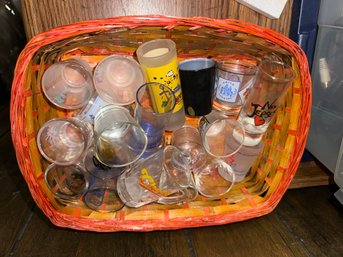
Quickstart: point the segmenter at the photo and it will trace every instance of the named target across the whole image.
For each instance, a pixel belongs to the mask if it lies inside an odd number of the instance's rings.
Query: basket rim
[[[303,108],[307,102],[307,108],[302,109],[301,123],[295,134],[295,143],[298,148],[289,156],[292,161],[288,168],[288,176],[283,176],[274,193],[263,204],[259,205],[252,210],[248,208],[249,216],[246,209],[228,213],[211,215],[204,217],[192,217],[192,219],[203,224],[202,226],[216,225],[228,223],[227,218],[231,218],[230,222],[242,221],[251,218],[251,213],[257,217],[264,215],[272,211],[281,199],[277,194],[283,195],[287,189],[295,173],[301,159],[301,155],[304,150],[309,128],[311,101],[311,78],[309,74],[307,59],[302,49],[297,44],[281,33],[248,22],[232,19],[217,19],[205,17],[178,17],[155,15],[134,15],[132,16],[120,16],[112,18],[88,20],[60,26],[34,36],[27,44],[19,56],[16,65],[12,87],[10,109],[10,117],[12,140],[20,170],[29,187],[32,196],[33,194],[33,187],[40,190],[37,198],[33,197],[39,207],[44,213],[55,225],[65,227],[59,220],[68,220],[71,216],[56,211],[44,194],[37,181],[30,181],[28,171],[35,170],[30,158],[25,156],[30,156],[29,144],[30,137],[25,134],[25,97],[33,93],[29,90],[20,91],[24,86],[24,81],[30,61],[34,55],[41,47],[69,37],[99,31],[125,27],[130,29],[138,27],[151,26],[157,26],[170,30],[177,26],[189,26],[192,31],[202,27],[209,27],[215,29],[232,30],[246,33],[245,29],[249,27],[249,33],[285,48],[295,57],[300,67],[300,78],[302,87],[300,90],[303,94],[301,103]],[[178,221],[178,225],[174,227],[171,223],[152,220],[151,224],[145,220],[140,221],[118,220],[108,221],[101,229],[91,226],[86,230],[99,231],[144,231],[173,229],[193,227],[188,221],[177,218],[168,221]],[[80,225],[84,220],[89,222],[90,218],[77,217],[80,223],[71,222],[67,227],[82,230],[86,229]],[[43,208],[44,202],[49,204],[48,208]],[[101,220],[92,219],[94,224]],[[19,116],[21,123],[16,120]],[[17,140],[18,134],[21,140]]]

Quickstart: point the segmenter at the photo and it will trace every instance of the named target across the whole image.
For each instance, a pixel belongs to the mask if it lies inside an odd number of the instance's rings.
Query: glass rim
[[[217,158],[226,158],[231,156],[237,153],[242,147],[244,142],[245,136],[245,129],[242,123],[237,120],[230,118],[221,118],[223,119],[218,119],[211,123],[207,126],[205,127],[204,131],[201,135],[203,143],[203,145],[207,153],[211,156]],[[207,144],[204,144],[205,140],[205,137],[208,131],[211,127],[212,125],[220,122],[224,120],[225,121],[229,120],[231,124],[232,123],[233,123],[237,124],[240,128],[242,132],[242,138],[237,149],[231,153],[226,155],[216,155],[212,153],[211,152],[209,149]],[[233,134],[232,137],[234,137]]]
[[[60,197],[61,199],[68,200],[76,200],[81,198],[87,191],[89,187],[89,182],[87,178],[88,173],[87,172],[82,166],[77,163],[72,163],[74,164],[63,166],[65,165],[59,165],[55,163],[52,163],[45,169],[44,174],[44,180],[47,186],[52,193],[56,196]],[[61,168],[69,167],[73,167],[77,169],[79,171],[84,174],[85,182],[85,186],[81,193],[74,196],[69,196],[62,194],[59,193],[53,190],[48,182],[48,173],[56,167],[63,167]]]
[[[99,70],[105,66],[105,67],[113,60],[127,60],[132,67],[136,72],[136,76],[138,72],[140,74],[144,83],[145,79],[145,78],[142,70],[139,64],[133,57],[117,54],[112,54],[102,59],[94,69],[94,74],[92,78],[92,82],[95,90],[99,96],[105,100],[107,102],[114,105],[123,106],[131,104],[136,101],[135,100],[134,96],[133,98],[127,101],[114,101],[112,96],[110,96],[106,93],[99,89],[99,85],[102,84],[97,81],[97,76],[96,76],[99,72]],[[130,83],[129,85],[130,86],[126,85],[123,87],[114,86],[116,88],[127,89],[125,90],[129,91],[133,89],[128,87],[132,87]],[[109,84],[113,87],[113,84],[110,80]],[[139,87],[135,86],[136,90]]]
[[[89,70],[78,62],[78,61],[73,58],[60,62],[58,62],[53,65],[55,65],[62,66],[58,69],[62,69],[61,72],[61,76],[63,80],[66,80],[65,77],[64,71],[67,65],[77,65],[79,66],[81,70],[83,70],[87,77],[85,82],[83,83],[87,84],[87,86],[77,87],[71,86],[67,83],[69,88],[70,87],[74,89],[73,90],[80,92],[85,91],[90,91],[89,97],[83,101],[77,104],[70,105],[58,103],[55,99],[48,94],[47,95],[47,90],[44,81],[46,77],[50,75],[47,72],[51,66],[43,73],[41,87],[44,95],[50,103],[51,103],[59,108],[65,109],[68,110],[75,110],[85,106],[90,100],[93,95],[94,95],[95,89],[93,82],[92,75]]]
[[[285,82],[289,82],[293,81],[296,77],[296,74],[292,67],[286,63],[282,61],[276,60],[272,60],[266,59],[262,61],[261,62],[258,67],[258,71],[262,72],[266,77],[275,82],[283,83]],[[274,76],[268,72],[264,71],[266,70],[261,67],[266,63],[272,63],[276,64],[281,65],[285,68],[283,69],[289,69],[289,70],[291,73],[289,77],[285,78],[279,78]]]
[[[163,159],[166,152],[167,151],[173,149],[171,150],[176,150],[182,154],[184,156],[188,156],[188,154],[184,153],[179,149],[175,146],[173,145],[166,145],[163,149]]]
[[[180,62],[179,62],[178,66],[179,70],[184,71],[191,71],[195,72],[203,70],[212,69],[213,67],[215,68],[217,64],[216,65],[216,61],[210,58],[200,57],[196,58],[186,59]],[[211,63],[209,67],[198,69],[182,69],[181,66],[182,65],[189,62],[194,62],[197,61],[202,61],[209,62]]]
[[[217,61],[216,69],[220,70],[221,71],[228,72],[240,75],[252,76],[256,75],[256,74],[258,70],[258,66],[252,64],[246,63],[244,63],[240,60],[226,60],[222,61]],[[228,64],[226,63],[242,66],[247,68],[247,72],[241,72],[234,69],[226,69],[225,67],[221,67],[222,64]]]
[[[201,133],[200,132],[198,128],[194,126],[188,124],[184,124],[183,126],[179,128],[174,131],[173,132],[171,139],[171,145],[175,146],[176,147],[173,143],[176,133],[184,129],[190,129],[194,131],[199,136],[201,141],[202,141]]]
[[[81,92],[83,88],[85,88],[84,86],[80,86],[78,83],[77,85],[72,81],[66,77],[66,69],[71,67],[72,68],[78,68],[82,71],[82,75],[80,72],[79,74],[87,78],[83,78],[86,80],[81,84],[84,84],[88,82],[91,82],[90,84],[94,83],[92,81],[92,77],[88,70],[82,65],[76,61],[67,61],[66,60],[65,65],[62,66],[62,76],[63,80],[67,82],[69,87],[73,88],[73,90]]]
[[[83,131],[77,123],[73,120],[69,118],[54,118],[50,120],[49,120],[42,125],[39,130],[36,137],[36,142],[38,149],[40,153],[44,158],[50,162],[60,166],[67,166],[72,165],[81,157],[88,145],[88,142],[86,142],[86,138]],[[41,141],[40,139],[43,132],[42,128],[47,126],[49,124],[47,123],[52,123],[56,121],[62,121],[70,123],[74,126],[82,133],[84,141],[84,146],[82,152],[81,150],[79,154],[77,157],[70,161],[60,162],[62,161],[57,161],[48,156],[43,149],[41,145]]]
[[[211,195],[203,193],[202,190],[199,189],[198,182],[197,184],[198,179],[196,177],[195,180],[196,190],[202,195],[209,198],[215,198],[220,197],[224,195],[229,192],[232,188],[236,181],[235,174],[233,168],[223,160],[219,158],[215,158],[211,159],[211,164],[218,164],[224,166],[226,171],[230,175],[232,176],[232,181],[227,180],[223,177],[224,180],[231,182],[228,188],[222,193],[215,195]],[[194,176],[197,177],[201,172],[197,174]],[[209,165],[209,164],[205,166],[205,167]],[[222,177],[220,174],[219,175]]]
[[[172,89],[165,85],[161,83],[157,82],[147,82],[149,83],[145,83],[138,88],[136,92],[136,105],[139,106],[145,111],[149,113],[153,114],[157,116],[162,116],[169,113],[172,113],[175,108],[176,104],[176,98],[174,93]],[[150,85],[161,85],[167,89],[171,94],[173,102],[172,107],[166,112],[160,113],[148,110],[143,106],[138,98],[138,95],[141,90]]]
[[[99,160],[96,156],[96,154],[94,148],[95,147],[89,147],[83,159],[83,162],[85,165],[84,169],[88,174],[98,180],[105,180],[110,179],[108,180],[115,179],[123,173],[128,169],[128,167],[124,168],[117,173],[112,171],[113,168],[118,168],[116,167],[112,167],[108,166],[101,162]],[[109,168],[109,170],[103,172],[107,172],[111,174],[111,175],[107,177],[103,177],[99,176],[92,171],[90,171],[88,167],[86,165],[86,161],[88,157],[88,155],[92,155],[92,158],[96,158],[96,159],[100,164],[105,166]],[[95,163],[94,166],[96,167]]]
[[[125,112],[126,115],[127,113],[128,120],[126,121],[120,121],[123,122],[133,122],[134,120],[130,113],[130,111],[126,108],[125,107],[113,104],[107,104],[99,109],[96,114],[94,118],[94,126],[96,122],[99,119],[100,115],[103,115],[103,113],[108,111],[109,110],[121,110]],[[120,123],[116,121],[115,121],[114,123]]]
[[[175,132],[176,131],[183,129],[186,129],[191,128],[189,129],[195,130],[200,133],[199,129],[197,127],[187,124],[183,124],[185,125],[181,125],[183,126],[173,131],[173,135]]]
[[[136,158],[135,158],[131,161],[123,164],[115,165],[108,165],[110,164],[104,162],[99,156],[97,149],[98,149],[97,144],[101,134],[107,130],[109,129],[104,129],[100,131],[102,132],[96,133],[94,140],[94,144],[93,142],[94,148],[95,156],[99,162],[107,166],[113,168],[118,167],[125,167],[137,161],[143,155],[146,150],[148,143],[148,139],[146,134],[142,127],[138,124],[139,123],[128,121],[124,121],[126,122],[114,122],[110,124],[127,124],[133,127],[135,127],[142,133],[144,140],[144,145],[142,149],[141,153],[138,154]],[[123,174],[124,172],[120,173]]]

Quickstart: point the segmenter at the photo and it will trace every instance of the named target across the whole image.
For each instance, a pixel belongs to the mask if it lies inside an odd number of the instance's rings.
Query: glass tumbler
[[[166,130],[173,131],[183,125],[185,121],[185,115],[183,107],[183,95],[181,91],[179,71],[178,69],[177,52],[176,45],[174,41],[170,39],[156,39],[144,42],[136,50],[137,57],[146,77],[147,82],[151,82],[160,83],[169,87],[175,95],[175,105],[169,121],[166,125]],[[158,102],[161,101],[160,96],[162,95],[152,93],[152,97]]]
[[[79,165],[75,164],[67,166],[62,166],[54,164],[50,164],[45,171],[45,181],[47,185],[50,190],[55,196],[55,197],[60,198],[66,200],[76,200],[80,198],[87,191],[89,184],[89,178],[86,171]]]
[[[194,176],[196,188],[200,194],[206,197],[210,198],[214,198],[222,196],[230,191],[235,181],[235,175],[233,170],[230,165],[227,164],[224,160],[217,158],[209,157],[205,165],[198,169],[194,171]]]
[[[144,75],[139,64],[132,58],[124,56],[118,55],[111,55],[100,61],[96,67],[94,71],[94,85],[97,92],[102,99],[109,103],[119,105],[127,105],[133,103],[135,100],[135,94],[137,90],[145,81]]]
[[[187,59],[179,63],[179,68],[181,83],[183,97],[185,109],[185,113],[190,116],[201,116],[209,114],[211,112],[213,103],[213,95],[215,84],[215,67],[216,63],[214,60],[207,58],[193,58],[191,59]]]
[[[145,132],[148,138],[147,149],[159,149],[163,144],[163,134],[166,126],[169,121],[175,106],[175,98],[174,94],[171,89],[164,85],[159,83],[151,82],[143,85],[138,89],[136,95],[136,99],[135,118]],[[156,95],[160,95],[158,99],[155,98]]]
[[[286,94],[288,89],[295,77],[295,73],[291,67],[285,63],[279,61],[265,60],[259,64],[256,80],[250,91],[246,101],[240,112],[238,119],[243,125],[246,131],[247,138],[251,137],[256,141],[256,145],[261,141],[256,139],[256,134],[260,138],[267,129],[270,122]]]
[[[217,61],[216,71],[216,75],[215,90],[213,102],[213,108],[218,110],[229,116],[237,116],[241,108],[245,101],[245,98],[248,93],[249,89],[254,83],[257,68],[258,67],[239,60],[232,60],[230,59],[228,60]]]
[[[95,90],[93,85],[91,68],[86,61],[76,58],[54,63],[44,72],[42,79],[42,89],[44,94],[50,102],[59,107],[65,109],[74,110],[82,107],[88,103],[94,93]]]
[[[60,165],[71,165],[80,159],[92,141],[93,137],[93,131],[92,127],[89,123],[73,118],[56,118],[50,120],[43,124],[43,125],[38,132],[37,137],[37,141],[38,149],[45,159],[53,163]]]
[[[86,170],[88,171],[90,179],[89,180],[89,188],[85,194],[83,200],[87,207],[98,212],[113,212],[121,209],[124,205],[118,195],[117,190],[117,178],[125,169],[116,167],[112,168],[105,165],[98,161],[95,155],[93,148],[89,148],[89,149],[85,157],[84,164]]]
[[[107,105],[99,110],[94,119],[94,129],[95,135],[94,146],[96,158],[105,165],[111,167],[122,167],[127,166],[137,161],[144,152],[147,146],[147,137],[144,131],[134,119],[126,108],[113,105]]]
[[[204,147],[203,148],[202,139],[200,133],[198,129],[192,126],[185,125],[174,132],[172,138],[172,145],[173,145],[189,156],[189,163],[191,171],[198,169],[204,165],[207,159],[207,154]]]
[[[132,166],[131,170],[124,172],[118,179],[117,189],[120,197],[127,206],[134,207],[139,207],[154,202],[158,202],[164,204],[177,204],[192,200],[197,196],[197,193],[192,175],[189,169],[188,160],[188,156],[184,154],[174,146],[166,146],[166,147],[144,160],[138,162]]]
[[[242,147],[244,140],[245,136],[245,132],[244,128],[240,122],[236,120],[229,118],[224,119],[219,119],[210,124],[206,126],[202,134],[202,139],[204,147],[208,154],[215,158],[226,158],[236,153]],[[234,147],[233,142],[235,142]]]

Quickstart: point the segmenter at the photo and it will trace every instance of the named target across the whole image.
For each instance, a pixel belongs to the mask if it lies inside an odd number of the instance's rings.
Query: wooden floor
[[[140,233],[132,233],[126,232],[101,234],[97,233],[74,231],[56,227],[42,214],[33,201],[18,168],[10,137],[8,111],[8,105],[2,105],[0,111],[0,192],[0,256],[48,257],[93,256],[140,256],[152,257],[157,256],[200,257],[241,256],[243,257],[276,256],[343,256],[343,207],[331,196],[337,188],[333,186],[322,186],[288,190],[274,212],[266,216],[243,222],[221,226],[171,231]]]

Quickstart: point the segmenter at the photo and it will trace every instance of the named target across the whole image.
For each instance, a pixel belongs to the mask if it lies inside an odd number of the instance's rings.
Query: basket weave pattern
[[[283,35],[251,24],[235,20],[219,20],[201,17],[191,18],[177,18],[158,16],[133,16],[99,20],[87,21],[60,27],[38,35],[29,42],[18,59],[12,88],[11,105],[11,132],[19,166],[34,200],[47,217],[56,225],[75,229],[105,232],[112,231],[139,231],[162,230],[225,224],[250,219],[267,214],[275,208],[288,187],[297,169],[304,149],[309,127],[311,99],[311,82],[306,57],[298,45]],[[55,117],[70,117],[72,113],[59,109],[48,103],[41,90],[41,77],[48,66],[55,62],[77,56],[87,60],[93,67],[103,58],[111,54],[133,55],[140,43],[157,38],[170,38],[177,44],[179,60],[196,57],[211,57],[215,59],[231,55],[249,54],[259,59],[276,59],[290,64],[296,72],[297,77],[278,111],[265,136],[265,147],[246,178],[241,182],[234,185],[233,189],[219,200],[209,200],[200,196],[195,201],[182,205],[168,206],[156,204],[151,204],[137,209],[125,207],[121,210],[113,213],[98,213],[87,209],[81,201],[69,204],[56,200],[50,192],[44,182],[44,171],[48,164],[39,154],[36,142],[36,135],[40,127],[48,120]]]

